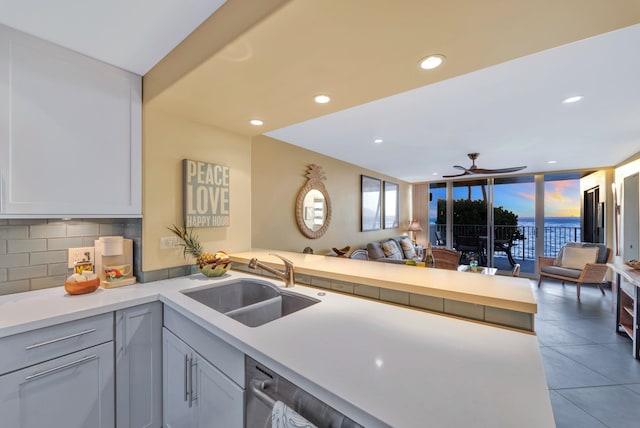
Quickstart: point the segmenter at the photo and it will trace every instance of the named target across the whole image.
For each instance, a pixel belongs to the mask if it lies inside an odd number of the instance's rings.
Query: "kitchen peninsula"
[[[60,287],[0,297],[0,348],[5,352],[4,341],[16,335],[65,322],[106,315],[138,305],[160,301],[164,307],[166,325],[168,313],[182,318],[229,347],[260,362],[365,427],[452,427],[456,426],[545,428],[555,426],[537,340],[534,335],[400,307],[300,285],[290,288],[294,292],[320,300],[317,304],[255,328],[248,327],[186,296],[183,291],[256,276],[233,271],[220,278],[208,278],[199,274],[173,279],[112,289],[100,289],[94,293],[71,297]]]
[[[404,265],[265,249],[254,249],[250,251],[231,254],[235,269],[253,273],[260,272],[247,268],[249,262],[253,257],[275,268],[282,268],[282,261],[271,254],[275,253],[292,261],[295,267],[296,282],[404,305],[528,331],[534,331],[534,316],[537,311],[537,304],[527,279],[502,276],[491,276],[468,272],[460,272],[442,269],[433,269]]]

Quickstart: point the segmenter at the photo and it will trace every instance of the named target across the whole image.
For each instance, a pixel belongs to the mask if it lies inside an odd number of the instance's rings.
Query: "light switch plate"
[[[89,260],[95,263],[94,257],[95,253],[94,251],[94,247],[80,247],[76,248],[68,248],[68,267],[73,268],[75,263],[78,262],[86,261],[87,257],[85,253],[89,252]]]
[[[161,237],[160,240],[160,249],[172,249],[178,247],[180,243],[180,239],[176,236],[170,236],[168,237]]]

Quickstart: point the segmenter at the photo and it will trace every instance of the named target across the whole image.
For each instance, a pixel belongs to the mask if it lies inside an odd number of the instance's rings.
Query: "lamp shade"
[[[422,229],[419,222],[418,221],[414,219],[411,223],[408,229],[408,231],[416,232],[418,231],[422,231]]]

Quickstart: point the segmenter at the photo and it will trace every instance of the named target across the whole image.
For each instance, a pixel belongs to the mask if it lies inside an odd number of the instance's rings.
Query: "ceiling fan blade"
[[[453,168],[458,169],[464,171],[463,173],[455,175],[444,175],[443,178],[453,178],[467,175],[480,174],[498,174],[516,172],[521,170],[527,168],[526,166],[512,167],[508,168],[490,169],[480,168],[476,166],[475,162],[479,155],[479,153],[470,153],[467,155],[472,161],[472,165],[468,168],[463,167],[459,165],[454,165]]]
[[[458,177],[462,176],[469,175],[472,173],[466,170],[464,170],[466,171],[460,174],[452,175],[444,175],[441,177],[446,178],[451,178]]]
[[[521,166],[517,167],[504,168],[496,169],[492,169],[476,168],[473,172],[480,174],[496,174],[505,173],[516,172],[526,168],[526,166]]]

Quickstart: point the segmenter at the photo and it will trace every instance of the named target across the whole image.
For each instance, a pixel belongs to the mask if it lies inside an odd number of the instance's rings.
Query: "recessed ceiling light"
[[[429,70],[434,69],[438,67],[444,62],[445,58],[443,55],[431,55],[421,60],[419,64],[420,64],[420,68],[427,70]]]
[[[433,172],[432,175],[435,176],[440,175],[436,172]]]
[[[383,140],[381,139],[376,139],[375,138],[374,143],[379,144],[383,143]]]
[[[323,104],[330,102],[330,97],[326,95],[319,95],[314,98],[314,99],[316,103]]]
[[[574,103],[579,101],[583,99],[583,96],[579,95],[577,96],[568,97],[561,102],[567,104],[570,103]]]
[[[554,164],[558,162],[555,160],[551,160],[546,163],[550,164]]]
[[[256,119],[252,119],[251,121],[250,119],[250,124],[254,126],[259,126],[263,125],[264,122],[262,120]]]

